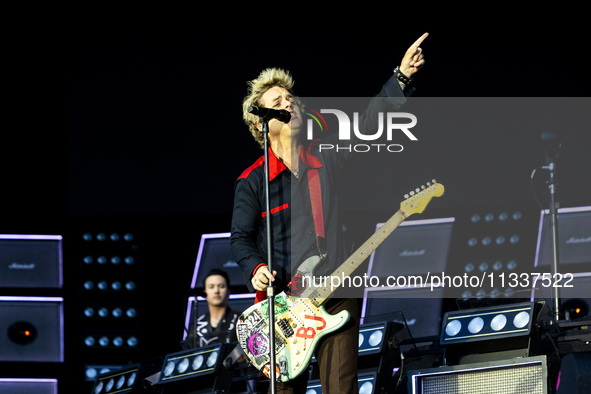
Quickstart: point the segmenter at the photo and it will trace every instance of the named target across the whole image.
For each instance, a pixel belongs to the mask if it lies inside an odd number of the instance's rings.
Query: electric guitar
[[[332,285],[314,286],[314,280],[308,280],[308,285],[301,287],[297,295],[282,292],[274,296],[275,332],[275,352],[276,380],[285,382],[293,379],[305,371],[312,357],[316,346],[323,337],[337,330],[347,322],[350,316],[346,309],[334,315],[327,314],[323,304],[336,290]],[[422,213],[432,197],[438,197],[444,194],[444,186],[434,181],[406,195],[405,200],[400,204],[400,208],[389,220],[331,274],[340,278],[350,276],[383,241],[409,216],[416,213]],[[238,319],[236,328],[238,340],[251,364],[269,378],[270,356],[268,298],[246,309]],[[311,278],[316,267],[322,260],[316,255],[305,260],[299,267],[295,276],[301,278]]]

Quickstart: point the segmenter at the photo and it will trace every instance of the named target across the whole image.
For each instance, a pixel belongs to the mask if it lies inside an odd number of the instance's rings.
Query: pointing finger
[[[423,41],[427,38],[429,34],[428,33],[424,33],[421,37],[414,42],[409,49],[409,50],[413,50],[416,51]]]

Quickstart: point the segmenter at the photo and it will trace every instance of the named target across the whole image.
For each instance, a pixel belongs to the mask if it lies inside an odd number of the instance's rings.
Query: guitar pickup
[[[294,334],[294,331],[289,322],[288,319],[284,318],[282,319],[281,319],[277,322],[278,326],[282,333],[285,338],[288,338]]]

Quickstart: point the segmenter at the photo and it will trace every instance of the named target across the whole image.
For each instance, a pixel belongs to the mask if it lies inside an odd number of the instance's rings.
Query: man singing
[[[248,108],[254,106],[288,111],[292,117],[287,123],[274,119],[268,120],[269,193],[272,239],[273,273],[268,270],[267,260],[266,210],[264,156],[243,172],[236,183],[231,232],[232,251],[245,277],[249,290],[264,291],[272,280],[278,291],[287,290],[294,268],[310,256],[319,255],[326,256],[326,266],[333,266],[346,258],[342,229],[338,216],[338,204],[334,180],[351,153],[321,152],[314,143],[305,139],[301,103],[293,91],[294,80],[288,71],[277,69],[266,69],[255,79],[248,83],[249,91],[243,102],[244,119],[256,141],[263,147],[264,137],[260,118],[249,113]],[[346,309],[351,316],[348,322],[340,329],[322,340],[316,348],[316,354],[323,393],[357,393],[357,354],[360,311],[358,298],[331,298],[325,304],[326,311],[332,315]],[[420,45],[429,34],[425,33],[407,50],[400,64],[375,98],[395,98],[403,101],[413,77],[425,63]],[[305,393],[308,375],[304,372],[293,380],[277,383],[277,391],[281,393]],[[321,210],[312,204],[316,191],[321,194]],[[317,174],[318,186],[309,184],[311,171]],[[369,104],[367,118],[375,116]]]

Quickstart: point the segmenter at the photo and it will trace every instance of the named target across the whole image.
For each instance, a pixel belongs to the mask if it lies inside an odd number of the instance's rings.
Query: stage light
[[[533,322],[534,310],[535,304],[531,302],[522,303],[466,310],[462,311],[447,312],[444,316],[443,323],[443,328],[441,332],[440,343],[444,345],[466,342],[480,341],[518,336],[526,336],[530,334]]]
[[[372,394],[375,392],[377,373],[359,373],[358,376],[358,390],[359,394]]]
[[[157,380],[153,383],[159,385],[164,393],[177,393],[193,392],[197,386],[205,390],[211,388],[211,392],[227,392],[233,380],[233,371],[225,367],[223,362],[227,355],[228,349],[228,344],[222,343],[218,343],[200,348],[186,350],[170,354],[166,356]]]
[[[377,373],[373,372],[363,372],[358,374],[358,394],[372,394],[376,393],[377,379]],[[308,382],[307,387],[306,394],[323,394],[320,381],[319,379],[315,379]]]
[[[449,322],[445,328],[446,334],[451,337],[452,337],[458,334],[461,329],[462,325],[460,321],[458,320],[454,320],[450,322]]]
[[[382,322],[380,323],[376,323],[361,325],[359,331],[358,355],[361,356],[370,354],[381,353],[384,348],[384,338],[386,338],[388,326],[387,322]]]
[[[119,370],[125,367],[125,365],[85,365],[85,381],[91,381],[95,382],[99,375]]]
[[[504,314],[500,314],[495,316],[492,320],[490,324],[491,329],[494,331],[499,331],[503,329],[506,326],[507,322],[507,318]]]
[[[484,326],[484,322],[482,318],[478,317],[472,318],[468,325],[468,331],[473,334],[476,334],[480,332]]]
[[[224,344],[219,343],[209,346],[170,354],[166,356],[160,378],[159,384],[165,384],[176,381],[199,376],[217,374],[221,367],[221,362],[218,362],[222,359],[225,349]]]
[[[513,322],[514,326],[520,329],[525,327],[529,322],[531,317],[529,313],[526,311],[521,311],[514,317]]]
[[[445,365],[457,365],[478,362],[507,359],[513,357],[529,357],[540,354],[541,326],[541,321],[548,316],[548,308],[545,302],[529,302],[524,302],[449,312],[444,315],[440,337],[440,344],[445,350]]]
[[[121,366],[115,365],[90,365],[86,366],[86,378],[95,382],[92,392],[92,394],[121,394],[142,393],[147,392],[148,388],[142,387],[142,381],[155,374],[159,374],[162,366],[162,358],[156,358],[143,361],[137,364]],[[97,377],[92,379],[93,375]],[[148,392],[156,392],[151,390]]]
[[[86,320],[127,320],[134,319],[137,315],[137,310],[128,304],[126,305],[122,303],[116,306],[112,305],[101,305],[97,303],[93,303],[93,305],[89,305],[83,308],[82,314]]]
[[[85,337],[83,341],[84,345],[88,348],[95,349],[103,349],[120,348],[135,349],[138,345],[138,341],[136,337],[132,335],[110,334],[106,335],[94,334],[90,334]]]
[[[132,366],[102,373],[96,379],[92,394],[105,394],[109,393],[126,394],[131,393],[133,389],[139,371],[140,365],[137,364]]]

